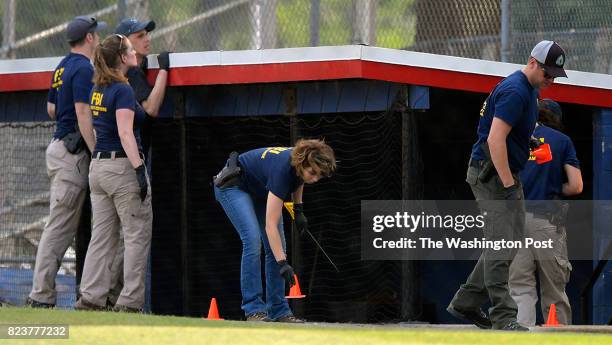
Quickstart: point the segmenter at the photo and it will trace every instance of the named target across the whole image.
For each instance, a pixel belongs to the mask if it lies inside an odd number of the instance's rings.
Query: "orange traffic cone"
[[[305,298],[306,296],[302,294],[299,283],[297,275],[294,274],[295,285],[293,285],[290,289],[289,295],[284,297],[290,299],[294,299]]]
[[[204,319],[211,320],[223,320],[223,319],[219,317],[219,313],[218,311],[216,298],[212,298],[211,301],[207,318]]]
[[[548,318],[546,324],[543,326],[548,327],[556,327],[560,325],[557,318],[556,306],[555,304],[551,304],[549,311]]]

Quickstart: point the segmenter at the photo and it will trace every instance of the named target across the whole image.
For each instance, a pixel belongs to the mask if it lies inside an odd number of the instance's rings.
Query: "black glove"
[[[289,285],[291,287],[296,284],[295,283],[294,275],[295,275],[293,268],[288,264],[286,260],[282,260],[277,262],[280,267],[280,273],[281,275],[286,281]]]
[[[504,188],[504,197],[506,204],[507,209],[511,211],[519,210],[520,206],[519,201],[521,199],[520,191],[516,183],[511,186],[506,188]]]
[[[305,231],[308,230],[308,221],[304,214],[303,207],[303,203],[298,203],[300,204],[294,204],[293,208],[294,208],[295,219],[294,221],[297,229],[300,233],[300,235],[304,235]]]
[[[169,52],[167,51],[166,51],[159,53],[157,57],[159,68],[166,71],[169,71]]]
[[[512,186],[505,188],[504,189],[504,196],[505,200],[511,201],[520,200],[520,190],[519,190],[517,185],[513,184]]]
[[[136,174],[139,186],[140,186],[140,195],[141,201],[144,201],[147,195],[148,191],[148,184],[145,171],[145,168],[144,163],[136,168],[135,169]]]

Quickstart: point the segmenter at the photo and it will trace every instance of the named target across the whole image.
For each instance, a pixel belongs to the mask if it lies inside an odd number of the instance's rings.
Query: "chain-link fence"
[[[602,73],[612,73],[612,1],[606,0],[257,0],[176,0],[172,1],[152,0],[56,0],[50,1],[28,0],[1,0],[3,46],[0,50],[1,58],[20,58],[64,55],[68,47],[64,39],[64,30],[68,20],[76,15],[90,14],[108,22],[112,30],[120,18],[127,17],[156,20],[157,28],[152,34],[154,50],[168,49],[176,52],[296,47],[360,44],[490,60],[524,63],[533,45],[542,39],[555,39],[565,48],[568,56],[567,68]],[[502,35],[507,39],[502,60]],[[508,23],[507,30],[502,29],[502,23]]]

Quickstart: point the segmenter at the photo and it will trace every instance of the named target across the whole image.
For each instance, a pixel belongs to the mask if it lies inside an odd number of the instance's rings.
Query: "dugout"
[[[463,180],[480,108],[487,94],[500,79],[523,66],[519,65],[362,46],[345,46],[244,51],[181,53],[171,55],[169,103],[153,126],[151,159],[154,219],[151,265],[151,306],[154,313],[196,316],[206,314],[211,297],[217,298],[224,319],[241,319],[239,278],[241,242],[212,195],[211,178],[220,168],[229,153],[261,146],[286,146],[299,137],[324,137],[336,151],[340,166],[334,177],[305,189],[305,211],[314,234],[341,270],[338,274],[309,240],[293,236],[286,227],[288,246],[307,299],[292,302],[297,314],[311,320],[338,322],[387,322],[417,320],[437,323],[456,322],[443,310],[473,266],[472,261],[362,261],[360,255],[360,199],[472,199],[471,192]],[[569,70],[569,78],[561,80],[542,94],[562,103],[566,131],[575,143],[586,186],[580,199],[612,199],[612,76]],[[50,73],[60,58],[0,60],[0,132],[16,126],[38,129],[47,118],[44,106]],[[576,260],[568,291],[574,311],[574,323],[607,323],[612,314],[611,265],[600,265],[602,274],[595,275],[599,262]],[[612,230],[605,228],[587,240],[596,243],[610,242]],[[2,152],[14,146],[18,133],[3,143]],[[44,157],[44,146],[38,142],[32,150],[39,156]],[[154,78],[156,63],[150,59],[150,78]],[[15,159],[1,165],[22,164]],[[29,147],[27,139],[16,145]]]

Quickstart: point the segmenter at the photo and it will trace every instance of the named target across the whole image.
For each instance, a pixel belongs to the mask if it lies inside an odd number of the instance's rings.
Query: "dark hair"
[[[119,67],[121,63],[121,55],[125,54],[127,50],[128,40],[125,36],[114,34],[105,38],[95,49],[93,62],[94,66],[94,76],[93,81],[95,86],[102,87],[109,85],[114,82],[128,83],[128,79],[120,72]]]
[[[560,131],[564,128],[558,116],[556,115],[550,110],[544,108],[540,108],[539,111],[539,115],[538,122],[539,122],[544,125]]]
[[[295,145],[291,155],[291,164],[296,170],[298,176],[303,177],[304,175],[304,170],[309,167],[314,169],[324,177],[330,176],[332,172],[336,169],[336,163],[333,150],[323,140],[313,139],[299,139]]]
[[[84,37],[78,40],[74,41],[70,41],[69,44],[71,48],[77,47],[83,45],[85,42],[86,36],[84,36]]]

